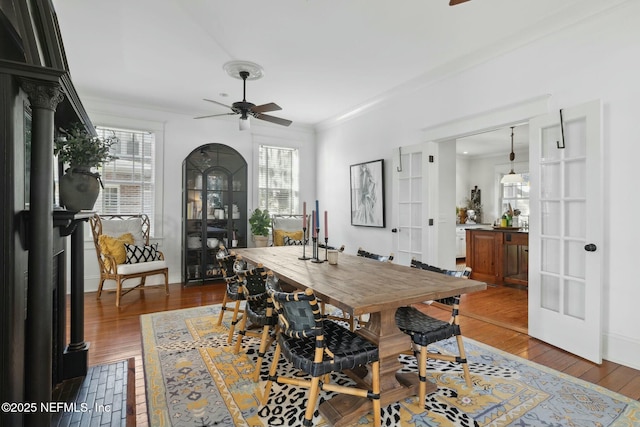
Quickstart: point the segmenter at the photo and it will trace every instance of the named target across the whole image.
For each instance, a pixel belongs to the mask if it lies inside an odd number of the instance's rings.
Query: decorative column
[[[21,79],[21,87],[27,93],[32,109],[32,137],[30,185],[29,238],[27,308],[25,347],[25,402],[39,403],[51,401],[52,381],[52,332],[53,294],[52,284],[53,268],[53,246],[51,238],[53,231],[53,158],[54,114],[57,107],[64,97],[59,83],[27,79]],[[25,426],[46,426],[50,424],[50,413],[37,411],[25,415]]]

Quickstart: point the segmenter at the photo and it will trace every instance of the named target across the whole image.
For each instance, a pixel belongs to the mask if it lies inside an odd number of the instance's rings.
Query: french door
[[[602,112],[600,100],[562,110],[562,123],[559,113],[543,115],[530,120],[530,174],[531,178],[529,248],[529,335],[597,363],[602,362],[601,339],[601,301],[602,285],[601,268],[603,255],[602,144],[601,118]]]
[[[394,195],[394,205],[396,209],[393,245],[396,264],[409,265],[412,258],[423,262],[449,269],[449,265],[443,263],[446,258],[455,265],[455,238],[455,218],[452,214],[448,219],[439,214],[438,206],[444,205],[439,198],[442,193],[438,183],[443,181],[439,174],[438,162],[433,159],[448,150],[453,157],[456,149],[453,145],[447,150],[443,150],[435,143],[428,142],[400,148],[393,175]],[[448,167],[452,175],[445,180],[452,188],[446,188],[445,194],[451,194],[450,206],[455,203],[452,191],[455,191],[455,168]],[[440,233],[439,230],[448,220],[450,228],[449,233]],[[444,239],[450,237],[451,242],[445,240],[444,244],[449,246],[445,249],[439,235]],[[451,157],[451,161],[455,166],[455,158]]]

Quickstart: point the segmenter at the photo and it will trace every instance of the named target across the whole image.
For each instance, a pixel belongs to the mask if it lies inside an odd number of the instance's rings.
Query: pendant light
[[[514,125],[511,128],[511,152],[510,154],[511,170],[509,173],[503,176],[500,182],[503,184],[508,183],[520,183],[525,182],[521,174],[516,174],[514,171],[513,163],[515,159],[515,155],[513,146],[514,142],[513,143],[514,137]]]

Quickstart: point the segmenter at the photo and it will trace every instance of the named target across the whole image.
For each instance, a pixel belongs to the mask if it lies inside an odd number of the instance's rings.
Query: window
[[[145,213],[150,217],[153,232],[155,201],[155,155],[156,147],[155,134],[151,132],[113,128],[101,127],[96,128],[99,138],[114,137],[118,139],[112,148],[118,159],[104,164],[100,171],[104,188],[102,190],[95,205],[95,209],[98,213],[107,214],[128,214]]]
[[[118,208],[119,205],[118,200],[118,187],[105,187],[102,191],[102,206],[103,208],[101,213],[106,214],[115,214],[119,213]]]
[[[501,213],[506,212],[509,208],[509,203],[513,209],[519,209],[521,213],[519,217],[520,226],[526,226],[529,221],[529,216],[530,212],[529,207],[529,196],[530,192],[529,173],[521,173],[524,181],[521,183],[510,183],[502,184]]]
[[[258,203],[259,209],[266,209],[272,214],[299,214],[299,166],[297,149],[260,145],[259,150]]]

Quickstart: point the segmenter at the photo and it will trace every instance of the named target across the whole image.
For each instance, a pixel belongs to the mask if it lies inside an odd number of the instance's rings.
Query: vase
[[[60,202],[67,210],[76,212],[82,210],[92,210],[99,194],[100,189],[99,174],[90,172],[88,168],[69,168],[61,178],[59,184]]]
[[[255,235],[253,236],[254,242],[256,247],[266,247],[268,244],[268,236]]]

